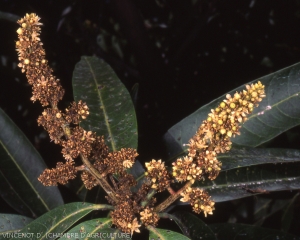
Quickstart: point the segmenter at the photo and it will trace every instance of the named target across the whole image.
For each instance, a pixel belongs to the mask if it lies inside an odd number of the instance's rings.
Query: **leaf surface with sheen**
[[[106,143],[112,151],[116,151],[122,148],[137,148],[137,124],[134,106],[129,93],[123,84],[109,65],[96,57],[82,56],[81,61],[76,64],[73,74],[73,89],[75,102],[81,100],[88,105],[90,113],[86,120],[81,122],[80,126],[87,130],[95,132],[99,135],[104,135]]]

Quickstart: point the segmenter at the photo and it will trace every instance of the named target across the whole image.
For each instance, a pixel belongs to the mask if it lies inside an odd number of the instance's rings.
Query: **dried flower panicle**
[[[41,116],[39,116],[38,121],[38,125],[42,125],[47,132],[49,133],[50,139],[54,141],[57,144],[61,143],[61,139],[64,134],[64,132],[62,126],[64,124],[64,120],[61,118],[61,114],[59,110],[57,109],[50,108],[46,108],[43,112]]]
[[[153,159],[151,162],[146,162],[145,165],[147,169],[146,173],[145,171],[145,175],[152,183],[151,188],[155,189],[159,192],[160,192],[164,190],[170,185],[170,177],[168,172],[165,167],[164,162],[163,162],[160,160],[157,161]]]
[[[112,223],[118,227],[121,231],[129,233],[133,230],[131,228],[134,218],[134,213],[132,207],[128,201],[124,201],[115,207],[115,209],[111,214],[112,219]]]
[[[145,226],[151,225],[152,226],[156,226],[159,219],[159,217],[157,213],[156,212],[155,213],[153,208],[146,207],[143,211],[140,212],[140,219]]]
[[[190,202],[191,205],[193,209],[193,211],[199,214],[202,212],[204,213],[205,217],[207,217],[207,213],[208,214],[212,215],[213,213],[215,202],[211,200],[210,201],[210,197],[207,192],[201,189],[197,188],[193,188],[189,187],[184,191],[180,195],[184,197],[179,201],[186,202]]]
[[[82,154],[87,157],[90,153],[92,149],[91,145],[95,139],[95,134],[90,131],[86,132],[83,128],[79,127],[74,127],[76,128],[72,129],[72,133],[68,138],[67,140],[62,142],[62,146],[63,146],[62,152],[63,156],[67,159],[72,159],[76,158],[81,154]]]
[[[82,102],[82,100],[81,99],[78,103],[74,102],[72,103],[70,107],[66,109],[66,111],[64,115],[65,118],[68,123],[72,123],[76,125],[79,124],[81,119],[86,119],[89,114],[89,109],[86,103]]]
[[[128,148],[122,148],[121,150],[109,153],[106,159],[104,159],[103,165],[104,163],[106,167],[107,166],[108,173],[120,173],[129,168],[131,168],[135,161],[135,159],[138,155],[136,149]]]
[[[42,44],[39,37],[40,33],[40,25],[43,25],[39,22],[40,18],[36,14],[32,13],[33,14],[26,14],[26,16],[18,21],[18,23],[21,27],[17,31],[19,39],[16,43],[17,53],[18,51],[19,59],[20,63],[18,65],[26,74],[29,84],[32,85],[33,91],[33,95],[31,99],[33,101],[39,100],[43,106],[51,105],[56,106],[59,100],[61,100],[64,94],[64,91],[58,79],[56,79],[52,74],[52,70],[49,66],[45,57],[45,51],[42,46]]]
[[[90,156],[90,160],[91,158],[92,162],[100,161],[106,158],[108,158],[107,157],[109,153],[109,149],[105,142],[104,136],[96,136],[96,138],[92,145],[92,150]]]
[[[94,187],[98,185],[99,185],[99,184],[96,178],[92,176],[89,172],[85,171],[84,170],[81,174],[81,179],[84,184],[86,189],[90,190]]]
[[[117,186],[119,190],[124,191],[129,190],[127,191],[131,192],[131,187],[135,186],[137,183],[133,175],[129,174],[125,171],[124,171],[120,173],[118,177],[118,182]]]
[[[65,164],[61,162],[57,162],[56,168],[51,169],[47,169],[39,176],[38,180],[44,184],[46,186],[57,186],[57,183],[64,184],[66,184],[70,179],[74,179],[76,176],[77,171],[74,165],[74,161],[67,161]]]

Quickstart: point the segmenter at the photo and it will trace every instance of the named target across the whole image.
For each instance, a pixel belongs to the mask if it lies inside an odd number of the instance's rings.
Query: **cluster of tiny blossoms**
[[[180,182],[185,181],[191,181],[192,183],[196,180],[202,179],[207,175],[210,180],[214,180],[218,175],[221,169],[221,163],[217,159],[217,154],[229,151],[231,147],[231,142],[230,138],[238,134],[239,134],[240,124],[247,120],[247,115],[251,113],[265,95],[264,86],[259,82],[246,86],[246,89],[241,92],[237,92],[232,96],[229,94],[226,95],[226,99],[221,102],[218,107],[212,110],[207,119],[203,121],[197,132],[189,142],[188,147],[188,156],[178,159],[173,163],[172,174],[175,179]],[[185,193],[184,201],[190,201],[193,206],[193,210],[198,213],[202,210],[206,217],[206,213],[211,214],[213,209],[213,202],[206,197],[207,193],[189,189],[189,191]],[[191,196],[191,192],[201,198],[206,199],[201,205]]]
[[[34,14],[26,14],[26,16],[18,21],[21,27],[17,31],[19,39],[16,43],[16,45],[20,63],[18,65],[22,70],[22,72],[26,72],[26,76],[30,85],[32,85],[33,91],[33,95],[31,99],[34,101],[39,100],[43,106],[47,106],[50,104],[56,106],[59,100],[61,100],[64,94],[64,91],[58,79],[55,78],[52,74],[52,70],[49,66],[45,57],[45,51],[42,46],[43,45],[40,41],[39,34],[40,36],[40,25],[43,25],[39,22],[40,18]]]
[[[145,180],[135,193],[131,188],[137,184],[133,176],[126,171],[132,167],[138,154],[135,149],[125,148],[110,153],[103,136],[97,136],[93,132],[85,130],[79,126],[80,121],[86,119],[89,114],[89,108],[83,101],[74,102],[62,113],[56,105],[63,98],[64,92],[59,80],[54,77],[45,57],[45,52],[40,41],[40,18],[34,14],[26,14],[26,16],[18,21],[20,27],[17,31],[19,39],[16,44],[20,62],[18,66],[25,72],[29,83],[33,89],[32,101],[40,100],[42,106],[47,107],[38,119],[38,124],[43,126],[49,134],[51,140],[62,146],[62,154],[67,162],[58,162],[55,169],[46,169],[38,178],[45,186],[55,186],[59,183],[66,184],[70,179],[74,179],[80,170],[81,178],[87,190],[99,185],[108,193],[107,199],[115,208],[111,215],[113,224],[123,231],[129,233],[140,232],[140,226],[156,226],[159,219],[158,213],[164,209],[181,196],[183,202],[190,202],[196,214],[202,212],[206,216],[214,211],[214,203],[206,191],[191,187],[195,180],[200,180],[207,176],[212,180],[216,178],[221,169],[221,164],[217,159],[217,155],[230,150],[231,143],[230,138],[239,133],[240,123],[247,121],[247,115],[251,113],[253,109],[264,97],[264,87],[260,82],[251,85],[247,85],[245,90],[232,96],[228,94],[225,99],[216,109],[212,110],[207,119],[202,123],[194,137],[188,142],[188,155],[178,159],[173,163],[171,174],[161,160],[153,160],[145,164],[147,170],[145,174]],[[172,194],[161,205],[155,206],[156,200],[153,196],[157,192],[167,190]],[[176,192],[170,186],[174,179],[179,182],[189,182]],[[81,166],[74,160],[79,157],[83,160]]]

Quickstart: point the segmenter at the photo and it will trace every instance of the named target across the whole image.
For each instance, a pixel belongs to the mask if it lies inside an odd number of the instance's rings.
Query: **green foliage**
[[[0,233],[0,239],[2,239],[3,235],[8,234],[14,231],[18,231],[25,227],[26,225],[30,223],[33,219],[21,215],[11,214],[0,214],[0,224],[1,228]],[[1,236],[2,234],[2,238]]]
[[[150,232],[150,234],[149,239],[160,240],[175,239],[182,240],[186,240],[190,239],[181,234],[168,230],[156,228],[150,227],[148,227],[148,229]]]
[[[129,94],[122,82],[118,78],[111,67],[102,60],[95,57],[90,57],[84,56],[79,63],[76,64],[73,76],[73,89],[75,101],[84,100],[89,107],[90,114],[86,121],[81,121],[80,126],[87,130],[95,132],[100,136],[105,136],[106,143],[112,151],[120,150],[122,148],[137,148],[137,125],[134,107]]]
[[[296,64],[255,80],[247,84],[261,81],[265,88],[266,96],[244,124],[240,130],[241,134],[232,139],[232,142],[237,145],[252,147],[258,146],[270,140],[291,128],[300,124],[300,109],[299,100],[300,86],[299,79],[300,63]],[[185,150],[183,144],[188,143],[189,140],[195,133],[202,121],[206,119],[209,112],[217,106],[225,98],[227,93],[202,107],[176,124],[168,130],[164,137],[170,157],[173,157],[184,153]],[[229,92],[231,94],[242,91],[245,86],[243,85]]]
[[[249,225],[241,224],[224,223],[220,224],[213,224],[209,226],[216,235],[217,239],[221,240],[232,239],[236,239],[238,240],[247,238],[248,239],[269,239],[267,240],[276,239],[297,239],[293,235],[276,230],[273,230]]]
[[[26,137],[4,112],[0,108],[0,182],[1,180],[0,189],[2,198],[12,207],[21,214],[32,217],[36,217],[64,203],[60,193],[56,187],[49,188],[45,188],[37,179],[40,174],[46,167],[46,165],[37,151],[28,140]]]
[[[175,221],[176,223],[180,228],[183,233],[187,236],[192,239],[196,239],[198,236],[202,236],[203,239],[212,240],[216,240],[216,238],[214,234],[208,225],[206,224],[200,219],[195,215],[188,212],[178,211],[180,212],[175,212],[173,215],[169,214],[168,217],[169,218]]]
[[[300,189],[300,151],[293,149],[281,149],[253,148],[271,139],[294,126],[299,124],[300,108],[298,103],[300,84],[298,76],[300,63],[259,79],[266,87],[266,98],[249,118],[241,131],[241,135],[233,139],[235,146],[230,152],[222,155],[218,158],[223,164],[222,171],[215,181],[197,181],[194,185],[205,189],[209,192],[215,202],[223,202],[261,194],[265,196],[273,191]],[[23,229],[19,233],[34,233],[33,239],[45,239],[53,234],[66,234],[59,239],[67,239],[70,234],[79,234],[78,239],[86,239],[87,235],[79,235],[83,233],[121,233],[116,229],[111,227],[111,218],[97,218],[75,224],[88,214],[95,210],[112,210],[111,206],[77,202],[63,205],[61,196],[56,187],[43,187],[37,180],[38,175],[44,170],[45,166],[42,159],[26,138],[4,113],[0,110],[0,161],[1,195],[14,209],[24,215],[38,218],[32,221],[25,217],[3,214],[0,219],[3,226],[0,233]],[[86,102],[90,109],[90,115],[86,121],[82,121],[81,125],[84,129],[94,131],[99,135],[104,135],[111,150],[117,150],[124,147],[137,148],[137,125],[134,107],[129,93],[113,71],[105,62],[94,57],[82,57],[81,61],[75,67],[73,78],[74,97],[75,101],[81,99]],[[161,217],[174,220],[183,234],[174,231],[147,226],[150,233],[149,239],[200,239],[235,239],[272,239],[276,237],[290,239],[294,237],[290,234],[260,227],[266,215],[271,216],[281,209],[285,211],[282,220],[282,229],[287,232],[290,226],[295,202],[299,199],[297,194],[291,199],[275,201],[274,207],[270,209],[270,200],[265,198],[258,198],[255,218],[256,226],[226,223],[207,225],[195,215],[188,212],[161,213]],[[182,144],[188,142],[211,109],[216,107],[224,96],[217,99],[206,105],[171,128],[165,135],[165,140],[170,156],[168,164],[174,161],[176,156],[183,154],[185,150]],[[141,179],[144,171],[142,166],[138,161],[130,171],[137,178]],[[75,193],[79,195],[82,199],[86,199],[86,193],[76,187]],[[3,223],[8,220],[15,223],[8,226]],[[241,90],[244,85],[230,92]],[[215,212],[219,211],[217,204]]]
[[[66,204],[58,207],[36,219],[27,225],[20,231],[17,233],[32,234],[34,239],[56,239],[58,235],[64,232],[69,228],[76,222],[92,211],[95,210],[102,210],[113,209],[107,205],[96,205],[88,203],[81,203],[73,202],[75,203]],[[16,237],[11,239],[17,239]]]

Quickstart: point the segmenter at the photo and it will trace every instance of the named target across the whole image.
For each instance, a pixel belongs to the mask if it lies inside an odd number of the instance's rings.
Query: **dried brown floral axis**
[[[80,155],[87,171],[91,173],[112,199],[116,200],[114,190],[92,165],[87,158],[91,151],[91,143],[95,140],[93,134],[85,131],[79,127],[75,128],[74,130],[70,128],[69,123],[78,124],[80,118],[85,119],[89,113],[87,105],[80,101],[72,104],[70,108],[67,109],[64,115],[57,109],[57,104],[62,98],[64,94],[64,90],[61,85],[59,80],[52,75],[52,70],[49,66],[45,56],[45,52],[39,37],[42,23],[39,22],[40,18],[36,14],[32,13],[19,20],[18,23],[21,27],[17,30],[19,41],[16,42],[16,45],[20,63],[18,65],[26,74],[29,84],[32,85],[33,91],[32,101],[39,100],[43,106],[51,105],[51,107],[45,110],[38,120],[39,125],[43,125],[45,129],[49,132],[51,138],[54,142],[63,146],[63,154],[67,161],[67,165],[58,165],[58,168],[47,170],[38,179],[48,186],[50,183],[55,186],[56,182],[64,183],[68,180],[74,178],[75,171],[73,159]],[[63,172],[65,175],[62,180],[58,173]],[[69,169],[73,169],[68,172],[62,169]],[[67,140],[61,140],[63,135]]]

